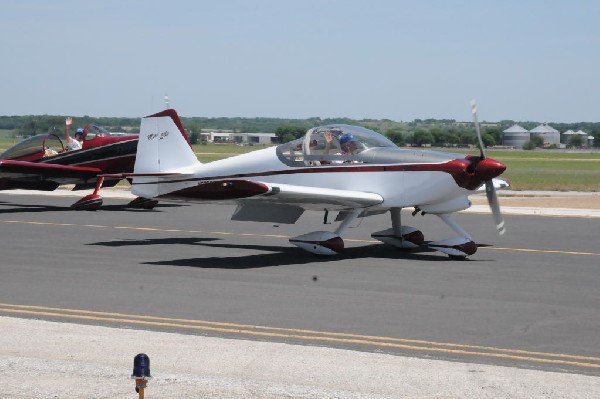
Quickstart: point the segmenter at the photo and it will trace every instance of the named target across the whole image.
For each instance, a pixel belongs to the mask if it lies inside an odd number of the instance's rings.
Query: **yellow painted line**
[[[568,215],[560,214],[538,213],[533,213],[525,211],[508,210],[506,209],[512,207],[502,207],[504,215],[515,216],[552,217],[550,218],[566,218],[589,219],[596,219],[600,218],[599,216],[593,214],[581,215]],[[459,211],[462,213],[482,215],[488,215],[491,213],[488,211],[481,211],[470,210],[466,211]],[[599,211],[596,209],[577,209],[584,212],[595,213]],[[522,207],[525,208],[533,208],[531,207]]]
[[[600,358],[594,357],[527,351],[521,350],[426,341],[374,336],[366,336],[353,334],[315,331],[311,330],[293,329],[215,322],[200,320],[178,319],[105,312],[99,312],[25,305],[4,304],[0,303],[0,312],[26,315],[56,317],[79,320],[87,320],[131,324],[217,332],[255,336],[307,340],[360,345],[452,354],[499,358],[532,362],[567,365],[588,368],[600,368]]]
[[[596,158],[562,158],[540,157],[522,157],[524,158],[516,157],[502,157],[502,161],[508,160],[521,161],[519,160],[530,161],[528,160],[535,161],[547,161],[558,162],[565,161],[586,162],[600,162],[600,159]],[[497,159],[499,158],[494,158]]]
[[[478,249],[497,250],[512,251],[517,252],[552,253],[570,255],[579,255],[596,256],[600,256],[600,253],[588,252],[572,251],[550,250],[526,249],[528,248],[513,248],[491,247],[482,247]]]
[[[168,232],[198,234],[209,234],[231,236],[243,236],[252,237],[275,238],[288,239],[292,237],[285,235],[249,233],[241,233],[217,231],[196,230],[176,229],[169,229],[149,227],[119,226],[115,226],[88,224],[77,224],[67,223],[45,222],[27,221],[15,220],[0,220],[0,223],[12,223],[19,224],[44,225],[66,227],[86,227],[106,229],[115,229],[139,231]],[[590,252],[556,250],[498,247],[480,247],[479,250],[497,250],[502,251],[525,252],[570,255],[589,256],[600,256],[600,253]],[[356,239],[344,238],[344,241],[348,242],[376,244],[381,242],[377,240]]]
[[[109,229],[117,229],[139,231],[146,231],[167,232],[212,234],[220,235],[243,236],[250,236],[276,238],[290,238],[289,236],[283,235],[267,234],[245,233],[240,233],[217,231],[196,230],[176,229],[169,229],[149,227],[119,226],[98,225],[92,224],[76,224],[68,223],[46,222],[11,220],[0,220],[0,223],[29,224],[32,225],[44,225],[64,227],[87,227]],[[380,241],[372,241],[376,243]]]

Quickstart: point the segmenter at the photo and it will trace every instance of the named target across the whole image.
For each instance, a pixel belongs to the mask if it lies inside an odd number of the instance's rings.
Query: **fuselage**
[[[191,150],[183,129],[174,122],[179,119],[165,111],[142,120],[141,131],[132,189],[134,194],[144,197],[199,202],[232,200],[237,202],[258,201],[287,206],[292,202],[305,209],[321,209],[328,204],[327,196],[337,199],[360,198],[356,205],[385,208],[419,206],[440,213],[457,211],[469,207],[468,195],[504,171],[505,166],[496,161],[471,155],[467,156],[427,150],[400,148],[381,134],[359,126],[343,125],[328,125],[309,129],[305,136],[280,145],[205,164],[199,163]]]
[[[66,151],[62,141],[56,134],[44,134],[31,137],[20,142],[7,149],[0,157],[0,161],[5,161],[4,170],[12,169],[10,162],[25,163],[24,165],[15,165],[14,168],[22,172],[26,163],[37,164],[56,165],[53,170],[58,170],[62,167],[82,167],[96,169],[101,173],[128,173],[133,171],[138,140],[138,135],[116,136],[108,135],[89,137],[84,141],[82,150]],[[62,176],[58,175],[53,175],[51,170],[46,171],[39,168],[31,168],[31,173],[16,173],[12,176],[0,177],[0,189],[6,189],[17,188],[51,190],[62,184],[84,185],[76,188],[86,188],[95,183],[95,175],[71,173],[65,171]],[[117,180],[108,180],[106,186],[116,184]],[[45,179],[52,174],[52,180]]]
[[[71,165],[97,167],[108,173],[112,173],[112,170],[121,170],[126,167],[128,172],[132,172],[137,147],[138,135],[118,136],[97,136],[85,140],[81,150],[71,151],[66,151],[62,140],[55,134],[41,134],[24,140],[12,146],[0,155],[0,160],[10,160],[65,165]]]
[[[466,170],[471,163],[463,156],[431,151],[406,150],[398,148],[374,148],[365,151],[351,163],[342,163],[313,166],[312,163],[290,166],[281,155],[281,147],[273,147],[201,165],[193,170],[193,176],[188,175],[184,178],[174,178],[172,184],[168,184],[169,179],[163,181],[160,195],[164,195],[166,199],[177,199],[176,189],[187,188],[221,180],[246,180],[277,184],[290,184],[301,186],[377,193],[385,199],[380,208],[431,205],[452,200],[456,198],[464,198],[484,182],[474,182],[475,177]],[[461,202],[455,207],[463,209],[470,205],[466,202]],[[185,201],[194,201],[193,197],[186,195]],[[137,192],[134,184],[134,194],[143,195],[143,191]],[[205,199],[198,198],[199,203]]]

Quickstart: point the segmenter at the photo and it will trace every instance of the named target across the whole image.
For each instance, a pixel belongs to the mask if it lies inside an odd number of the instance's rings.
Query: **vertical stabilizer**
[[[135,174],[156,174],[169,172],[174,173],[187,173],[201,164],[192,149],[191,145],[175,109],[168,109],[142,119],[134,169]],[[169,176],[134,176],[132,184],[132,193],[141,197],[152,198],[160,195],[169,188],[162,187]]]
[[[175,110],[168,109],[159,113],[143,118],[141,122],[134,173],[146,173],[169,172],[180,171],[188,167],[197,166],[199,162],[192,149],[191,145],[179,118]]]

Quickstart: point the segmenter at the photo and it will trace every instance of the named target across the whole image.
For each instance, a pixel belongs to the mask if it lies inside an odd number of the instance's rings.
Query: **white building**
[[[277,143],[277,136],[273,133],[234,133],[233,136],[235,142],[246,144],[264,144],[269,145]]]
[[[268,145],[277,143],[277,136],[273,133],[237,133],[230,131],[203,131],[201,134],[206,141],[210,143],[230,143],[253,144],[264,144]]]

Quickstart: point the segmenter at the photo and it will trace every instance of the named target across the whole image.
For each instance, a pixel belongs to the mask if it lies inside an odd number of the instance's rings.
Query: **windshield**
[[[107,130],[102,127],[95,125],[90,125],[92,124],[88,125],[84,128],[84,140],[90,140],[96,137],[103,136],[109,136],[110,134]]]
[[[393,142],[376,132],[359,126],[343,125],[328,125],[310,129],[304,137],[278,146],[277,153],[286,164],[293,166],[315,166],[336,163],[340,164],[366,162],[366,158],[360,155],[373,148],[390,147],[397,147]]]
[[[55,151],[59,151],[63,149],[63,144],[59,137],[54,134],[41,134],[39,135],[33,136],[23,140],[7,149],[0,157],[0,159],[13,159],[20,158],[25,156],[39,153],[41,154],[43,146],[47,149],[50,148],[55,149]]]

